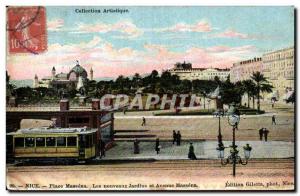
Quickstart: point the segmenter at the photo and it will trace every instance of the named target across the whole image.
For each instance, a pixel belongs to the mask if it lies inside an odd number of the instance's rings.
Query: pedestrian
[[[177,146],[180,146],[181,140],[181,135],[179,130],[177,133],[176,142],[177,142]]]
[[[276,126],[276,122],[275,115],[273,115],[272,118],[272,125],[275,124]]]
[[[136,138],[135,140],[134,143],[134,154],[139,154],[140,153],[139,146],[139,142]]]
[[[267,141],[269,132],[270,131],[265,128],[264,129],[264,132],[263,132],[265,140],[266,141]]]
[[[157,154],[159,154],[161,146],[160,145],[159,138],[157,138],[156,141],[155,148],[155,152],[156,150]]]
[[[142,118],[142,122],[141,126],[146,126],[146,121],[145,117]]]
[[[173,130],[173,145],[176,141],[177,135],[175,130]]]
[[[188,156],[188,158],[192,160],[196,160],[197,159],[195,153],[194,152],[194,148],[192,143],[190,143],[189,151]]]
[[[263,137],[264,128],[260,128],[262,129],[259,129],[259,133],[260,141],[262,141]]]
[[[105,145],[106,145],[104,141],[102,139],[100,142],[100,158],[105,157]]]

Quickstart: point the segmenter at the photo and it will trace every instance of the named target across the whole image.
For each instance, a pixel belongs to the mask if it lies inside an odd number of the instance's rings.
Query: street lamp
[[[216,116],[217,116],[219,120],[218,135],[218,144],[219,146],[223,146],[221,131],[221,124],[220,120],[222,115],[223,117],[223,113],[222,111],[218,109],[217,114],[216,112]],[[221,96],[217,96],[217,99],[220,100],[221,100]]]
[[[232,126],[233,134],[233,139],[232,144],[233,145],[229,146],[230,150],[230,155],[226,158],[224,158],[224,149],[229,147],[225,147],[219,143],[217,148],[218,154],[218,158],[222,159],[221,160],[221,164],[223,165],[232,164],[233,166],[233,176],[235,176],[236,172],[236,164],[246,165],[248,162],[252,148],[249,144],[245,144],[247,145],[243,147],[244,149],[245,160],[244,162],[238,154],[239,152],[237,149],[237,145],[235,145],[235,131],[238,125],[240,120],[239,113],[235,107],[233,106],[235,105],[231,105],[230,110],[229,108],[228,123]]]

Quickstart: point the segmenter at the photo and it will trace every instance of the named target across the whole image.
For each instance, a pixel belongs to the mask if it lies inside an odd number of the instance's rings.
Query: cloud
[[[236,30],[232,29],[228,29],[223,32],[219,33],[218,33],[211,35],[211,37],[222,38],[232,38],[247,39],[251,39],[255,38],[251,36],[250,35],[238,32]]]
[[[208,21],[204,20],[200,20],[194,24],[188,24],[181,22],[183,23],[178,23],[173,26],[165,28],[161,28],[153,29],[153,31],[160,32],[211,32],[213,28],[212,28],[210,23]],[[148,30],[151,31],[151,29]]]
[[[47,52],[37,55],[28,54],[20,55],[8,55],[7,62],[8,71],[13,79],[32,79],[36,73],[39,78],[51,75],[51,70],[54,65],[58,73],[61,72],[68,72],[75,64],[78,59],[80,63],[88,72],[92,66],[94,71],[94,77],[116,77],[120,75],[130,76],[137,72],[141,74],[149,73],[154,69],[160,71],[172,68],[175,62],[187,61],[192,63],[194,67],[218,67],[220,68],[231,67],[234,62],[247,58],[252,57],[256,55],[256,47],[249,45],[245,45],[234,47],[223,45],[218,45],[210,47],[189,47],[188,49],[180,51],[173,51],[170,46],[166,45],[146,43],[143,49],[137,50],[129,47],[117,48],[111,43],[104,41],[100,36],[95,36],[90,40],[74,44],[61,44],[57,43],[49,45]]]
[[[255,52],[257,48],[252,45],[247,45],[236,47],[232,47],[221,45],[219,45],[217,46],[208,47],[206,50],[209,52],[216,53],[234,52],[247,52],[245,53],[250,52],[248,53],[252,52]]]
[[[98,22],[100,23],[93,24],[79,23],[75,31],[71,32],[74,33],[100,33],[117,32],[121,33],[121,36],[131,38],[137,37],[143,34],[143,31],[130,21],[128,20],[123,20],[113,24]]]
[[[58,31],[62,30],[62,28],[64,25],[64,20],[62,19],[53,19],[55,20],[51,20],[47,22],[47,30],[50,31]]]

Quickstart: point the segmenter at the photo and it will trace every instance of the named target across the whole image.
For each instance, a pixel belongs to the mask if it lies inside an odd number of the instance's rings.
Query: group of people
[[[176,145],[179,146],[180,146],[181,142],[181,135],[180,131],[177,131],[177,134],[175,130],[173,130],[173,143],[174,145],[176,141]]]
[[[267,141],[269,132],[269,130],[265,128],[261,128],[260,130],[259,128],[259,133],[260,141],[264,140],[263,139],[263,135],[266,142]]]

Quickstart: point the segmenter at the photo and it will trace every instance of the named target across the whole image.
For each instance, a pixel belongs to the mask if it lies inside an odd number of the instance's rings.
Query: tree
[[[36,91],[33,91],[33,89],[27,86],[28,87],[21,87],[16,89],[16,94],[18,102],[25,101],[29,101],[29,102],[33,101],[34,98],[36,98]]]
[[[240,99],[239,102],[241,106],[242,104],[242,97],[245,93],[246,91],[245,87],[241,81],[237,81],[235,84],[235,89],[239,95]]]
[[[193,80],[192,83],[193,91],[200,94],[203,98],[203,102],[204,110],[206,107],[205,102],[206,104],[206,99],[209,93],[213,91],[218,87],[217,82],[209,80],[200,80],[196,79],[198,80]]]
[[[123,93],[124,91],[124,87],[125,79],[123,75],[122,75],[118,76],[118,77],[114,83],[115,85],[114,84],[115,90],[117,90],[118,93]]]
[[[85,89],[87,90],[87,94],[90,96],[94,96],[95,94],[97,83],[95,80],[89,80],[86,84]]]
[[[136,72],[132,79],[132,84],[134,88],[139,88],[141,84],[141,76],[137,73]]]
[[[147,87],[146,91],[147,90],[151,93],[156,93],[157,87],[159,80],[159,76],[157,71],[155,70],[153,70],[150,75],[147,76],[143,78],[143,83],[144,87]]]
[[[242,81],[242,85],[244,86],[245,91],[247,94],[248,101],[246,102],[248,102],[248,106],[247,106],[249,109],[250,105],[250,97],[253,96],[251,97],[255,96],[255,82],[254,84],[253,80],[249,79],[250,80],[246,80]],[[254,104],[253,107],[254,109]]]
[[[269,84],[269,83],[264,75],[259,72],[256,72],[252,74],[251,78],[255,83],[255,89],[257,100],[257,110],[259,113],[260,109],[260,93],[267,92],[272,92],[272,90],[273,86]]]
[[[220,95],[221,93],[221,99],[222,103],[227,104],[235,103],[239,103],[241,102],[241,98],[243,93],[243,89],[241,88],[241,84],[239,83],[235,84],[229,81],[231,80],[227,79],[226,81],[222,83],[221,88]]]

